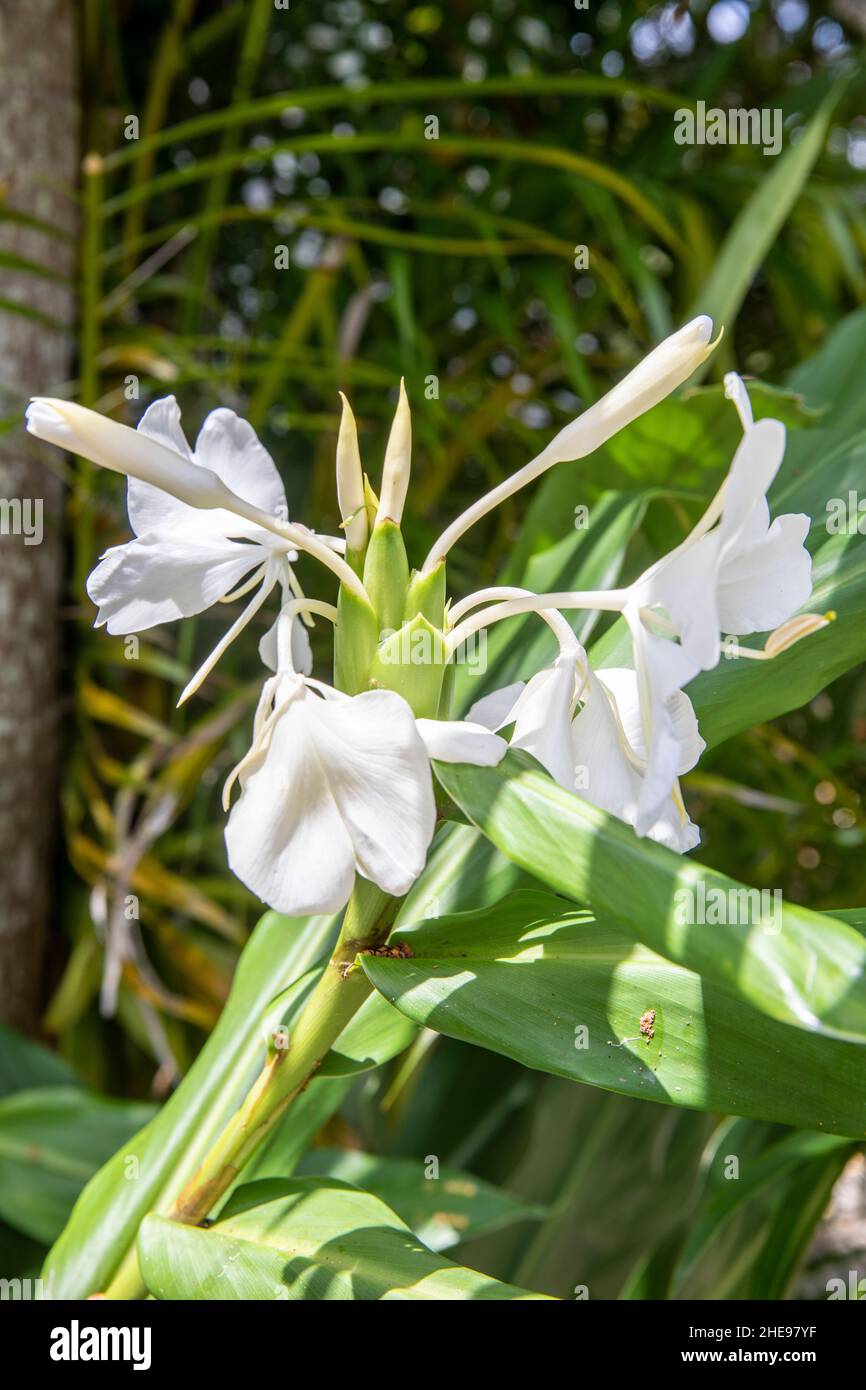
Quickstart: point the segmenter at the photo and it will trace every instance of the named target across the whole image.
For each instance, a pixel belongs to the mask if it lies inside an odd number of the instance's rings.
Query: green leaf
[[[849,1135],[864,1133],[862,1093],[866,1077],[866,1050],[855,1044],[838,1042],[778,1023],[744,1003],[734,988],[716,985],[636,944],[631,934],[572,909],[551,894],[519,892],[483,912],[459,914],[395,933],[412,948],[412,958],[360,958],[374,986],[414,1021],[458,1039],[496,1050],[528,1066],[625,1094],[689,1108],[740,1114]],[[641,1019],[652,1010],[652,1038],[641,1035]]]
[[[166,1210],[251,1086],[265,1060],[265,1032],[261,1020],[276,991],[300,977],[327,949],[336,931],[336,919],[320,917],[291,921],[275,913],[264,914],[240,958],[230,997],[214,1031],[187,1076],[150,1124],[102,1168],[82,1193],[67,1226],[48,1256],[44,1270],[57,1298],[81,1298],[103,1289],[122,1271],[123,1286],[135,1297],[138,1287],[134,1243],[140,1222],[149,1210]],[[138,1180],[130,1182],[126,1175],[130,1158],[137,1164]]]
[[[190,1071],[150,1125],[107,1164],[86,1187],[67,1227],[48,1256],[44,1271],[54,1279],[57,1298],[79,1298],[105,1288],[116,1275],[132,1297],[138,1289],[134,1244],[138,1226],[149,1210],[166,1211],[253,1082],[264,1061],[267,1030],[286,1015],[286,1000],[275,996],[298,984],[336,937],[337,919],[320,917],[293,921],[269,912],[260,921],[241,955],[229,1000],[214,1031]],[[289,1172],[311,1137],[341,1103],[348,1085],[346,1078],[316,1077],[254,1157],[250,1171]],[[448,829],[440,837],[429,893],[454,896],[456,879],[468,893],[483,874],[479,862],[495,860],[496,882],[513,881],[519,873],[469,829],[464,837],[453,837]],[[406,916],[430,911],[423,875],[403,910]],[[128,1155],[138,1161],[139,1181],[128,1182],[125,1165]],[[370,1045],[362,1033],[356,1036],[363,1049]],[[338,1050],[353,1063],[359,1057],[342,1052],[343,1038]],[[300,988],[291,994],[296,1004],[303,995]],[[371,1015],[366,1015],[360,1027],[367,1028]]]
[[[537,1204],[524,1201],[466,1172],[447,1168],[438,1171],[435,1176],[428,1176],[425,1163],[421,1159],[384,1158],[354,1150],[316,1149],[307,1153],[298,1166],[299,1175],[335,1178],[371,1193],[387,1204],[429,1249],[440,1252],[462,1241],[498,1230],[517,1221],[542,1218],[545,1209]]]
[[[16,1092],[42,1086],[71,1087],[81,1084],[73,1070],[60,1056],[20,1035],[0,1023],[0,1098]]]
[[[736,218],[725,239],[708,280],[696,298],[692,313],[710,315],[717,327],[724,326],[729,334],[733,333],[734,322],[754,276],[772,247],[800,194],[824,145],[830,120],[841,93],[838,85],[830,93],[801,134],[801,138],[776,160],[773,169],[758,182],[757,189]],[[709,360],[696,376],[700,376],[712,366]]]
[[[765,1014],[803,1030],[861,1043],[866,1041],[866,940],[851,926],[791,904],[784,906],[778,923],[737,925],[730,920],[742,912],[749,890],[734,880],[634,834],[631,828],[561,788],[526,755],[511,750],[496,769],[434,763],[436,776],[461,809],[512,860],[548,886],[591,909],[602,921],[618,924],[659,953],[712,981],[734,988],[743,1000]],[[715,895],[726,907],[728,921],[717,924],[688,923],[688,908]]]
[[[276,1300],[390,1300],[521,1299],[541,1297],[454,1264],[424,1247],[399,1217],[377,1197],[330,1179],[309,1179],[287,1182],[267,1180],[239,1188],[221,1219],[209,1229],[181,1226],[154,1215],[144,1221],[139,1240],[141,1266],[148,1289],[157,1299]]]
[[[708,1155],[704,1191],[694,1214],[689,1235],[673,1272],[672,1297],[700,1297],[783,1298],[829,1194],[829,1188],[856,1147],[836,1136],[803,1131],[794,1133],[772,1130],[764,1134],[740,1120],[722,1126]],[[736,1174],[732,1178],[730,1160],[737,1160]]]
[[[801,393],[807,406],[813,409],[832,410],[826,420],[827,426],[852,433],[866,428],[866,394],[862,389],[862,364],[866,335],[866,307],[850,314],[832,329],[815,355],[799,365],[788,377],[788,389]]]
[[[101,1164],[153,1115],[153,1105],[103,1099],[77,1086],[44,1085],[32,1090],[21,1090],[0,1100],[0,1215],[8,1224],[36,1240],[48,1243],[56,1238],[63,1227],[82,1188]]]

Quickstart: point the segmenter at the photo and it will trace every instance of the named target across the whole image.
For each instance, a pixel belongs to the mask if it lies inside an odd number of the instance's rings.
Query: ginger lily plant
[[[208,1215],[372,989],[356,958],[385,942],[402,898],[424,868],[438,818],[430,761],[496,766],[510,744],[532,754],[558,784],[674,850],[689,851],[701,838],[685,811],[678,778],[696,764],[704,745],[685,685],[720,660],[723,639],[776,629],[762,651],[736,645],[739,655],[766,658],[826,623],[829,617],[794,616],[811,593],[811,565],[803,545],[809,518],[792,514],[770,521],[765,494],[783,459],[785,430],[778,420],[753,421],[744,385],[736,375],[725,379],[744,431],[730,471],[703,518],[684,541],[623,590],[541,593],[495,587],[449,603],[446,591],[446,556],[476,520],[556,463],[583,457],[686,381],[714,347],[710,320],[699,317],[659,346],[612,391],[559,433],[536,458],[458,517],[434,544],[420,569],[411,571],[400,527],[410,479],[411,419],[402,384],[377,497],[363,473],[353,415],[345,398],[337,448],[337,486],[344,536],[326,537],[290,520],[277,469],[248,424],[226,409],[212,412],[190,450],[173,397],[153,403],[134,430],[62,400],[33,400],[26,421],[33,434],[128,476],[128,510],[134,539],[107,552],[91,576],[87,589],[110,633],[134,632],[252,593],[247,605],[180,697],[192,695],[229,644],[275,593],[280,601],[274,623],[259,645],[266,675],[249,750],[225,784],[227,862],[262,901],[290,916],[346,910],[334,955],[299,1016],[288,1047],[272,1049],[260,1078],[173,1206],[174,1219],[195,1224]],[[453,666],[463,641],[493,623],[531,611],[550,626],[560,645],[554,665],[477,703],[464,721],[450,717]],[[564,614],[579,608],[622,613],[631,635],[634,667],[594,671]],[[293,568],[303,553],[318,559],[340,581],[336,605],[304,595]],[[306,626],[317,619],[334,624],[333,685],[313,677]],[[127,1272],[109,1292],[121,1297],[139,1288]]]

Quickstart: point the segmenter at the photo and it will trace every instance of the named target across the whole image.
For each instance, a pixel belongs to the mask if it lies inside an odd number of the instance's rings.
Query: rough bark
[[[0,689],[0,1017],[25,1029],[33,1024],[39,1006],[43,948],[51,899],[53,815],[57,787],[59,602],[62,573],[62,484],[47,450],[41,452],[19,427],[0,435]],[[68,193],[76,184],[79,157],[75,17],[74,0],[4,0],[0,8],[0,177],[3,206],[41,219],[69,233],[76,229],[76,207]],[[73,322],[74,300],[71,287],[2,263],[10,253],[65,275],[74,271],[74,248],[67,242],[5,217],[0,218],[0,417],[22,413],[28,395],[56,391],[71,374],[72,339],[62,326]],[[18,529],[16,502],[42,502],[42,543],[28,545]],[[2,306],[11,299],[39,312],[46,320],[31,320]]]

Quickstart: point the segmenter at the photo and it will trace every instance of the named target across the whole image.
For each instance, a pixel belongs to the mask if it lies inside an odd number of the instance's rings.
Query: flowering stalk
[[[400,903],[368,883],[359,881],[347,908],[339,938],[330,959],[293,1028],[288,1048],[275,1047],[256,1083],[169,1212],[170,1218],[185,1224],[199,1224],[229,1188],[297,1094],[309,1083],[336,1039],[373,990],[365,974],[355,963],[358,954],[375,949],[386,939]]]
[[[229,867],[261,900],[288,917],[345,911],[336,949],[293,1026],[288,1047],[273,1044],[257,1081],[169,1212],[174,1221],[196,1224],[209,1215],[321,1063],[372,989],[355,958],[385,942],[401,902],[425,866],[438,818],[430,760],[496,766],[510,744],[528,752],[564,787],[680,853],[693,849],[701,835],[686,814],[678,779],[696,764],[704,745],[685,685],[721,659],[721,637],[771,631],[762,651],[736,647],[734,652],[766,661],[825,625],[833,617],[798,613],[812,589],[806,516],[770,517],[765,495],[782,461],[786,437],[780,421],[754,421],[744,383],[730,375],[724,385],[739,414],[744,434],[727,477],[691,535],[625,589],[540,593],[491,586],[448,607],[444,556],[477,519],[552,465],[586,455],[685,381],[711,350],[711,322],[699,317],[658,347],[606,396],[565,428],[536,458],[463,513],[434,544],[421,570],[411,572],[401,527],[411,468],[411,418],[403,382],[385,456],[380,499],[363,474],[354,418],[345,397],[337,447],[337,486],[345,544],[289,522],[280,474],[249,425],[229,410],[211,412],[191,449],[173,397],[152,403],[135,431],[66,402],[36,400],[27,415],[31,432],[126,475],[133,540],[106,552],[87,584],[110,633],[137,631],[254,593],[182,694],[186,700],[276,590],[280,612],[258,645],[267,674],[256,711],[251,744],[224,786]],[[560,650],[552,665],[477,702],[465,720],[449,719],[449,685],[460,645],[490,624],[532,612],[554,630]],[[595,670],[564,614],[575,608],[622,613],[632,639],[633,667]],[[336,605],[304,596],[292,569],[296,549],[318,558],[341,582]],[[335,623],[333,685],[316,678],[305,628],[315,615]],[[130,1261],[107,1291],[111,1297],[134,1296],[140,1287]]]

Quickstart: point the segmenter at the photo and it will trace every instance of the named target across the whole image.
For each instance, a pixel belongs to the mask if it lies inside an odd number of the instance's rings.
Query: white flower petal
[[[647,754],[641,713],[637,673],[629,668],[608,668],[597,671],[597,677],[613,695],[624,734],[637,757],[645,763]],[[697,720],[690,698],[684,691],[677,689],[668,697],[667,705],[675,736],[680,744],[681,755],[677,771],[681,776],[695,766],[706,746],[699,732]]]
[[[507,742],[478,723],[467,721],[446,721],[431,719],[417,719],[416,724],[430,758],[445,762],[470,764],[478,766],[495,766],[503,759],[508,747]]]
[[[760,543],[735,553],[723,561],[719,575],[718,598],[720,626],[723,632],[738,635],[772,630],[782,624],[807,602],[812,590],[812,561],[804,543],[810,528],[810,520],[805,514],[786,514],[776,518],[764,532]]]
[[[574,770],[571,786],[585,800],[633,825],[640,786],[640,774],[630,763],[622,744],[615,716],[600,675],[590,672],[583,693],[584,705],[573,721],[571,747]]]
[[[552,668],[541,671],[530,680],[513,709],[512,716],[515,726],[511,744],[532,754],[561,786],[574,789],[574,762],[571,744],[571,719],[575,688],[575,662],[573,656],[560,656]]]
[[[239,581],[267,558],[268,553],[257,546],[237,543],[220,536],[181,535],[152,533],[107,551],[87,581],[87,592],[98,608],[96,626],[107,624],[109,633],[118,634],[142,631],[157,624],[200,613],[233,589]]]
[[[636,608],[629,606],[623,611],[632,636],[645,746],[648,740],[644,773],[642,778],[635,827],[639,835],[645,835],[670,796],[685,754],[680,735],[683,706],[674,696],[698,673],[699,665],[682,645],[648,632]]]
[[[577,793],[595,805],[636,827],[639,818],[643,779],[640,773],[630,762],[622,745],[620,732],[605,687],[613,694],[620,725],[625,733],[627,723],[633,725],[634,695],[637,682],[621,678],[634,676],[635,672],[618,670],[591,673],[584,692],[586,703],[573,724],[573,748],[578,782]],[[687,817],[683,818],[677,804],[679,795],[677,787],[677,799],[669,793],[656,815],[645,818],[645,828],[640,832],[681,854],[699,844],[700,832]],[[625,708],[618,702],[617,689],[626,696]]]
[[[490,730],[496,731],[512,722],[514,706],[525,688],[525,682],[518,681],[491,693],[475,702],[470,708],[467,715],[468,720],[479,724]]]
[[[683,816],[676,804],[673,797],[669,797],[656,818],[652,822],[646,832],[646,836],[664,845],[677,853],[685,853],[694,848],[700,843],[700,830],[687,815]]]
[[[211,510],[222,508],[226,500],[224,483],[209,469],[195,467],[187,458],[147,435],[73,402],[50,398],[35,398],[27,410],[27,428],[34,435],[83,456],[103,467],[152,484],[184,499],[191,507]]]
[[[230,814],[225,833],[229,867],[263,902],[290,916],[335,912],[344,907],[352,891],[356,872],[354,847],[334,798],[328,774],[309,739],[307,722],[303,713],[304,695],[300,695],[276,721],[266,753],[241,777],[242,791]]]
[[[723,560],[725,551],[736,544],[743,530],[747,526],[752,509],[764,501],[767,492],[781,465],[785,449],[786,432],[783,424],[777,420],[769,418],[761,420],[746,432],[735,454],[725,483],[722,518],[718,526]]]
[[[712,669],[720,658],[720,632],[736,635],[774,629],[805,603],[811,590],[811,561],[802,543],[809,526],[805,517],[782,517],[770,525],[766,494],[781,465],[785,447],[785,428],[778,420],[764,419],[748,428],[736,452],[724,486],[721,517],[718,526],[695,542],[687,541],[657,563],[633,587],[635,606],[660,607],[669,617],[680,636],[682,645],[702,669]]]
[[[635,592],[636,606],[659,607],[669,616],[680,636],[682,644],[700,669],[712,669],[718,662],[720,653],[717,581],[720,543],[719,531],[713,531],[685,549],[675,551],[652,570],[648,579],[637,584]]]
[[[271,515],[285,517],[287,513],[285,491],[275,464],[259,440],[252,426],[233,411],[225,408],[213,410],[206,418],[196,441],[195,460],[216,473],[232,491]]]
[[[136,535],[140,536],[155,530],[180,529],[185,527],[210,528],[210,514],[191,507],[154,486],[130,476],[127,491],[127,507],[131,526]],[[181,427],[181,413],[175,397],[171,395],[154,401],[147,409],[137,425],[137,432],[171,450],[189,463],[194,463],[192,452]]]
[[[436,815],[428,757],[408,704],[393,692],[377,691],[326,701],[305,689],[276,721],[265,753],[241,777],[243,791],[231,814],[226,832],[231,869],[266,902],[290,915],[338,910],[348,899],[356,870],[390,894],[402,896],[423,868],[434,828]]]
[[[313,655],[307,628],[298,617],[294,617],[292,628],[292,663],[295,671],[303,675],[310,675],[313,667]],[[258,645],[259,656],[263,664],[272,671],[277,672],[277,632],[279,616],[261,638]]]

